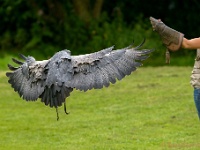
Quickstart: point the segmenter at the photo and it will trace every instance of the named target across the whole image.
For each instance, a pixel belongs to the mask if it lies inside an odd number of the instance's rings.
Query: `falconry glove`
[[[182,41],[184,36],[184,34],[173,29],[164,24],[161,20],[156,19],[152,17],[150,17],[150,19],[152,26],[153,30],[157,32],[160,36],[163,43],[166,47],[167,48],[166,53],[166,63],[169,63],[170,55],[168,50],[175,51],[179,50],[181,46]]]

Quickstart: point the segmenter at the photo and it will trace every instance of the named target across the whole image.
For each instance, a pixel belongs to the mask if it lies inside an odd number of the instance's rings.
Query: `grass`
[[[115,84],[101,90],[93,90],[86,92],[73,91],[71,95],[67,100],[67,107],[71,115],[64,115],[63,107],[59,108],[60,120],[56,122],[56,113],[55,109],[47,107],[38,100],[37,102],[27,102],[21,99],[13,90],[7,82],[5,75],[5,71],[0,71],[0,149],[13,150],[17,149],[24,150],[48,149],[55,150],[59,149],[82,150],[146,150],[164,150],[168,149],[195,150],[199,149],[200,144],[199,123],[193,100],[193,89],[190,85],[190,74],[193,67],[141,67],[130,76]]]

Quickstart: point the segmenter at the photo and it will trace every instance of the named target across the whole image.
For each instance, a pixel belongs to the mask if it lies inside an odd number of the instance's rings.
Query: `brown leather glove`
[[[160,20],[158,20],[152,17],[150,17],[150,19],[152,26],[153,30],[157,32],[160,36],[164,45],[170,50],[172,51],[176,51],[176,50],[180,49],[181,45],[184,35],[184,34],[177,31],[171,28],[166,25]]]

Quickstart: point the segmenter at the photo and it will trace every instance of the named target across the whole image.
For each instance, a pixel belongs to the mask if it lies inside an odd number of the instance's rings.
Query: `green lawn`
[[[193,100],[193,89],[190,85],[190,76],[192,67],[141,67],[136,72],[117,83],[101,90],[92,90],[85,93],[81,92],[75,90],[67,100],[67,107],[71,115],[64,115],[63,107],[59,108],[60,120],[56,122],[56,112],[54,108],[49,108],[39,101],[35,102],[27,102],[21,99],[13,90],[7,82],[4,71],[0,71],[0,149],[4,150],[55,150],[116,150],[163,150],[167,149],[196,150],[200,148],[200,136],[199,131],[200,125]]]

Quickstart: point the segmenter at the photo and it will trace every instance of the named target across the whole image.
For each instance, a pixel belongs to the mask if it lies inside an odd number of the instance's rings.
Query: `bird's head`
[[[28,56],[26,60],[26,61],[28,65],[29,66],[33,64],[34,62],[35,64],[35,60],[36,61],[34,57],[30,56]]]
[[[66,49],[62,51],[63,53],[61,57],[61,59],[66,59],[71,60],[71,51]]]

